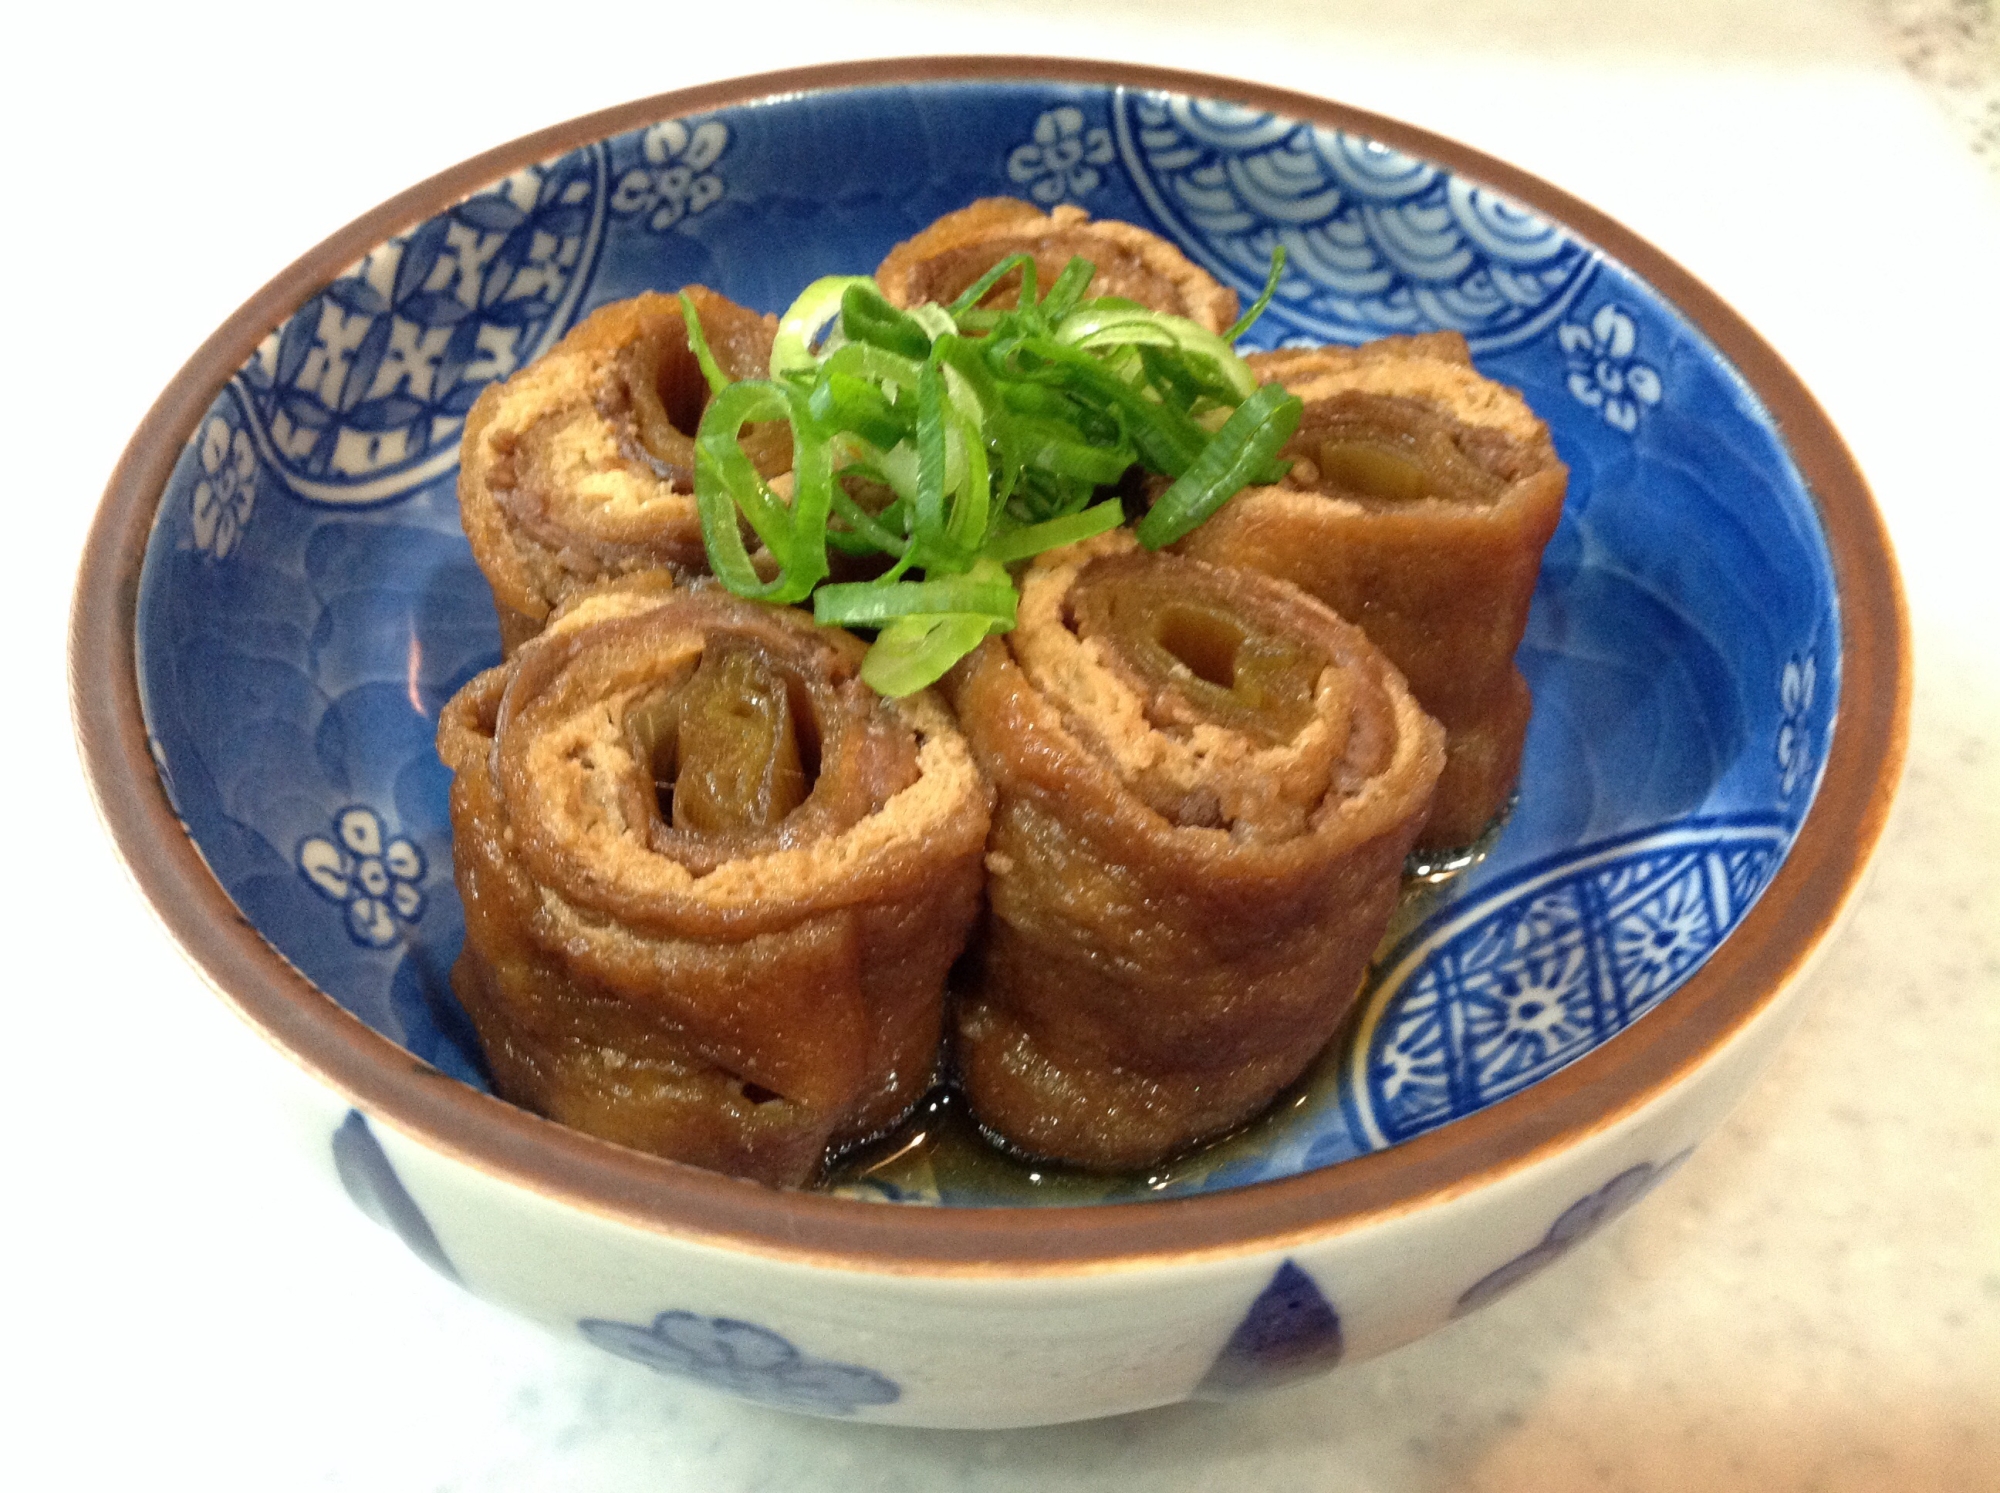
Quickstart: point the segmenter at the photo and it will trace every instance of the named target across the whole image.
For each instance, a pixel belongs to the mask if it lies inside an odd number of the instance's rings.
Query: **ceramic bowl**
[[[225,997],[297,1063],[309,1156],[428,1262],[479,1296],[660,1371],[794,1410],[934,1426],[1021,1426],[1244,1392],[1397,1346],[1493,1299],[1643,1195],[1719,1121],[1782,1033],[1802,972],[1833,931],[1879,834],[1901,760],[1909,681],[1903,609],[1880,523],[1849,456],[1799,382],[1736,316],[1653,248],[1553,188],[1453,143],[1319,100],[1211,78],[1097,64],[987,59],[854,65],[752,79],[648,100],[529,136],[419,185],[318,246],[226,323],[163,394],[111,482],[81,577],[71,659],[84,756],[107,820],[145,892]],[[1440,327],[1462,331],[1486,373],[1525,391],[1574,474],[1520,657],[1537,702],[1518,808],[1483,865],[1408,909],[1353,1025],[1307,1082],[1243,1137],[1151,1175],[1089,1181],[1011,1167],[874,1166],[819,1194],[772,1190],[636,1154],[561,1128],[493,1098],[446,975],[462,933],[434,727],[437,707],[499,651],[489,598],[459,530],[453,491],[459,426],[472,399],[606,300],[698,280],[758,309],[779,309],[813,276],[870,269],[892,243],[974,198],[1005,193],[1147,224],[1249,296],[1280,240],[1292,266],[1254,343],[1341,341]]]

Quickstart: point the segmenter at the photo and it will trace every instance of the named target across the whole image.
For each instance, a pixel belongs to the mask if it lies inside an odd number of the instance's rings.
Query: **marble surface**
[[[33,66],[0,101],[20,163],[0,241],[16,334],[4,370],[15,540],[16,723],[4,736],[15,832],[0,869],[15,942],[5,1117],[13,1143],[6,1315],[14,1378],[0,1477],[38,1490],[191,1482],[209,1489],[1204,1489],[1973,1489],[2000,1485],[2000,863],[2000,601],[1992,584],[2000,285],[2000,186],[1963,119],[1871,1],[1412,0],[1407,4],[1118,0],[767,2],[753,48],[708,17],[667,22],[664,7],[603,3],[589,12],[604,44],[572,67],[549,64],[569,12],[497,3],[472,11],[358,0],[335,13],[202,3],[115,24],[42,11],[15,29]],[[70,577],[92,506],[126,436],[182,360],[261,281],[309,244],[407,183],[500,140],[604,104],[713,77],[835,56],[966,50],[1088,54],[1203,68],[1321,92],[1468,140],[1585,197],[1674,254],[1736,305],[1796,367],[1850,439],[1894,532],[1909,588],[1919,670],[1909,776],[1869,889],[1814,978],[1808,1011],[1767,1076],[1723,1131],[1632,1215],[1500,1304],[1402,1352],[1266,1398],[1027,1433],[910,1433],[800,1420],[724,1401],[501,1318],[415,1265],[396,1242],[291,1166],[266,1098],[285,1076],[176,955],[120,873],[76,772],[63,701],[62,631]],[[48,286],[101,287],[57,315]],[[392,75],[359,66],[382,46],[409,61]],[[1908,266],[1948,264],[1949,296]]]
[[[2000,16],[1991,0],[1868,0],[1876,28],[1907,73],[1922,84],[1955,125],[1962,138],[1996,175],[2000,175]]]

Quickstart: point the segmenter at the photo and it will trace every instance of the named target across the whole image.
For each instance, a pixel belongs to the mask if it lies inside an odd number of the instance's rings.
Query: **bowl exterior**
[[[757,1403],[809,1414],[933,1428],[1014,1428],[1111,1415],[1193,1399],[1225,1400],[1298,1380],[1393,1349],[1481,1308],[1554,1263],[1666,1179],[1740,1098],[1792,1022],[1797,1002],[1790,991],[1680,1082],[1643,1107],[1509,1171],[1471,1178],[1455,1194],[1364,1223],[1245,1250],[1144,1256],[1030,1273],[1004,1261],[897,1270],[859,1268],[851,1261],[764,1254],[730,1242],[671,1235],[525,1188],[352,1109],[344,1097],[301,1078],[295,1127],[311,1160],[428,1265],[485,1301],[674,1379]],[[902,1204],[847,1202],[848,1209],[898,1209]]]

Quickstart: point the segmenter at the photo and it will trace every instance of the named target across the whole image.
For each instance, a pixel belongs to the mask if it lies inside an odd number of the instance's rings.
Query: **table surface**
[[[2000,414],[2000,46],[1988,0],[1408,0],[1395,6],[1330,0],[773,1],[689,20],[663,5],[436,7],[354,0],[337,8],[183,4],[116,21],[42,7],[10,23],[15,75],[1,104],[17,160],[0,245],[18,334],[3,370],[18,535],[15,725],[3,737],[20,836],[0,867],[17,947],[3,1103],[15,1142],[6,1318],[17,1426],[0,1447],[9,1482],[38,1489],[196,1482],[208,1489],[1201,1489],[2000,1489],[2000,861],[2000,589],[1990,577],[2000,487],[1991,442]],[[184,358],[251,291],[303,249],[399,188],[497,142],[597,107],[713,78],[837,57],[967,51],[1099,56],[1204,69],[1338,97],[1468,141],[1593,202],[1669,252],[1734,303],[1795,366],[1849,438],[1894,533],[1909,590],[1918,664],[1910,772],[1867,893],[1813,978],[1805,1019],[1727,1126],[1634,1214],[1498,1305],[1399,1353],[1246,1404],[1188,1406],[1036,1432],[928,1433],[809,1421],[727,1401],[514,1322],[451,1288],[296,1165],[264,1117],[284,1074],[183,963],[132,891],[92,815],[66,726],[62,636],[73,567],[93,505],[127,435]]]

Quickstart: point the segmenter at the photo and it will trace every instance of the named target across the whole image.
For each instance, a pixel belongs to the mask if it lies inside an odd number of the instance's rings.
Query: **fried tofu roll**
[[[1421,705],[1446,728],[1447,763],[1420,850],[1470,845],[1505,808],[1517,779],[1532,699],[1515,662],[1545,547],[1560,517],[1568,476],[1545,427],[1515,392],[1476,373],[1462,337],[1446,333],[1388,339],[1356,348],[1285,350],[1248,357],[1262,380],[1278,380],[1304,400],[1304,416],[1284,454],[1295,462],[1283,484],[1241,492],[1178,546],[1185,554],[1217,564],[1250,567],[1295,583],[1359,626],[1402,672]]]
[[[1425,817],[1443,757],[1440,732],[1364,634],[1294,587],[1262,575],[1144,551],[1123,531],[1042,556],[1023,577],[1019,625],[958,665],[949,686],[963,728],[998,795],[987,859],[990,912],[956,1023],[958,1076],[981,1124],[1017,1151],[1099,1169],[1145,1166],[1249,1120],[1305,1069],[1337,1031],[1398,897],[1401,865]]]
[[[708,571],[693,490],[694,434],[710,393],[688,339],[678,297],[648,293],[602,307],[572,330],[546,356],[482,393],[467,416],[458,485],[462,522],[476,560],[491,586],[507,654],[535,634],[559,602],[598,580],[656,567],[687,577]],[[733,378],[765,378],[777,322],[697,285],[688,289],[717,362]],[[743,445],[766,477],[789,470],[792,444],[782,429],[749,427]]]
[[[944,980],[978,913],[990,795],[945,707],[930,693],[884,702],[857,678],[861,644],[798,613],[741,601],[708,582],[677,590],[656,573],[579,597],[506,665],[474,678],[441,715],[439,751],[455,775],[450,806],[467,937],[453,982],[480,1035],[498,1093],[554,1120],[612,1141],[706,1168],[783,1186],[808,1183],[830,1153],[895,1125],[934,1081]]]
[[[894,306],[909,307],[928,301],[948,304],[1008,255],[1032,254],[1039,288],[1045,293],[1074,255],[1091,261],[1096,271],[1088,295],[1122,297],[1154,310],[1183,316],[1219,335],[1233,325],[1238,313],[1238,298],[1164,239],[1132,224],[1112,220],[1092,221],[1083,209],[1064,203],[1046,215],[1027,201],[988,197],[941,218],[917,236],[894,247],[874,274],[883,294]],[[1018,302],[1021,275],[1014,271],[1000,280],[981,304],[1010,307]]]

